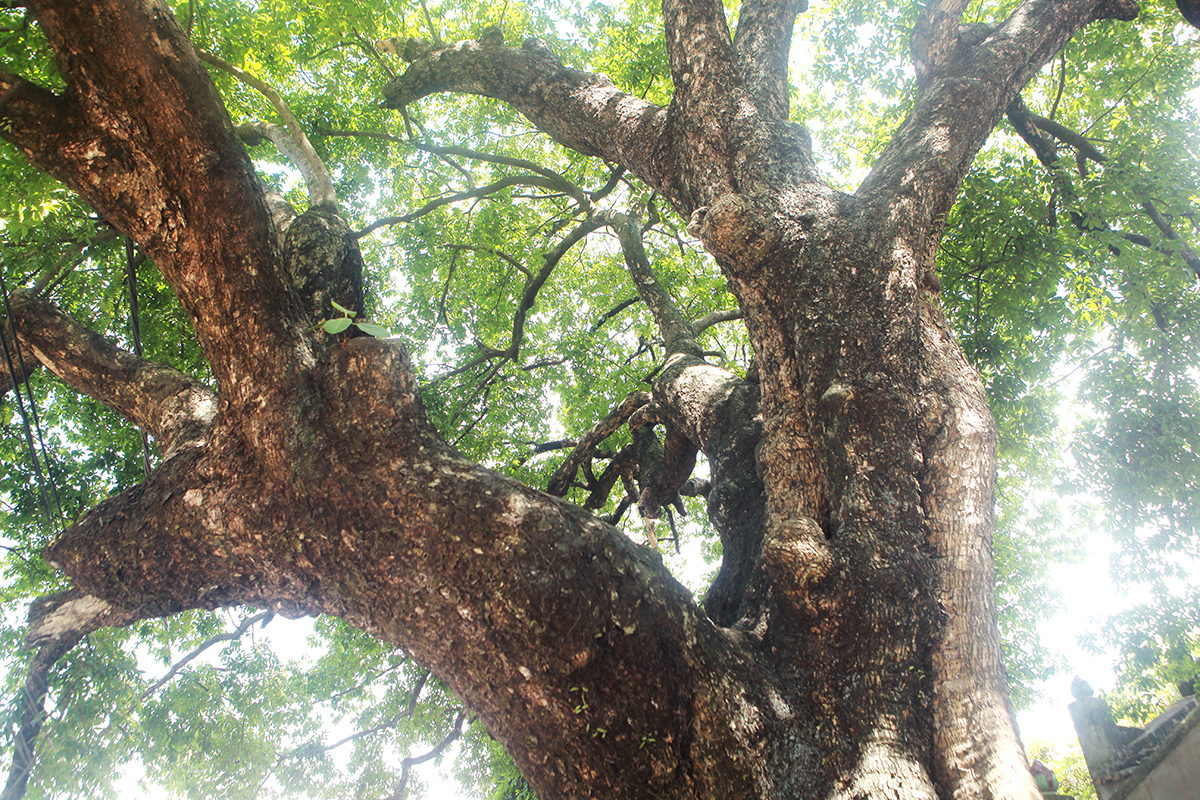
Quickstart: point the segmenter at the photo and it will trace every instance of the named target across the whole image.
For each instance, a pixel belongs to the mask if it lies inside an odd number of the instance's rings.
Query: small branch
[[[447,249],[456,250],[464,250],[487,254],[495,256],[507,262],[527,278],[532,278],[532,273],[514,257],[496,248],[479,245],[467,244],[444,243],[442,246]]]
[[[642,242],[642,233],[640,227],[632,216],[613,211],[597,213],[596,218],[612,228],[618,237],[630,277],[635,289],[648,306],[661,336],[669,352],[683,352],[697,354],[699,349],[694,340],[694,331],[681,315],[674,300],[662,285],[650,263]]]
[[[402,661],[398,663],[376,672],[363,681],[348,689],[330,695],[324,702],[330,702],[350,695],[360,691],[365,687],[381,677],[402,667],[406,663]]]
[[[394,79],[396,75],[390,64],[382,56],[373,43],[369,40],[357,29],[353,29],[352,34],[362,50],[370,57],[378,63],[387,75],[389,79]]]
[[[413,221],[443,206],[471,198],[484,197],[508,187],[519,185],[530,185],[550,189],[559,188],[556,183],[541,175],[520,175],[506,177],[488,185],[445,196],[429,201],[416,211],[406,214],[381,218],[354,233],[355,238],[362,238],[382,227]]]
[[[723,322],[738,320],[743,319],[742,311],[735,309],[714,311],[698,319],[691,323],[691,327],[697,337],[710,327]]]
[[[561,174],[532,161],[513,157],[492,154],[464,147],[439,147],[411,141],[412,147],[440,156],[453,156],[518,168],[546,177],[552,184],[549,188],[556,188],[576,201],[583,211],[589,210],[591,205],[588,195],[581,188]]]
[[[425,0],[420,0],[421,9],[432,39],[435,44],[440,45],[442,41],[431,16]]]
[[[589,194],[590,199],[593,204],[600,201],[607,196],[619,186],[626,172],[625,168],[618,165],[613,168],[607,182],[599,189]]]
[[[44,295],[51,286],[60,282],[68,274],[87,258],[87,250],[96,245],[113,241],[118,238],[120,234],[114,227],[104,227],[103,229],[74,243],[71,254],[61,259],[54,265],[42,271],[34,283],[32,290],[35,294]]]
[[[535,456],[554,451],[573,448],[578,444],[578,440],[574,439],[563,439],[554,441],[546,442],[535,445],[532,450],[518,461],[518,466],[522,466]]]
[[[611,309],[599,318],[593,325],[589,332],[596,333],[606,322],[634,304],[642,300],[639,296],[624,301]]]
[[[168,683],[189,663],[214,646],[223,642],[233,641],[240,638],[256,623],[265,620],[264,625],[275,615],[269,611],[263,611],[245,619],[232,631],[211,636],[175,663],[165,675],[141,693],[140,699],[144,700]]]
[[[528,372],[548,367],[561,365],[567,362],[567,358],[552,359],[546,358],[518,367],[522,370]]]
[[[632,445],[624,448],[612,458],[599,478],[593,483],[588,486],[589,495],[584,504],[585,510],[594,511],[600,508],[606,503],[614,485],[619,478],[624,482],[632,479],[633,472],[636,467],[636,454]],[[632,502],[636,500],[637,492],[626,493]]]
[[[1076,197],[1073,187],[1062,172],[1053,143],[1042,133],[1044,132],[1074,147],[1091,161],[1103,164],[1108,162],[1107,157],[1081,135],[1029,111],[1018,96],[1007,110],[1008,119],[1017,132],[1034,151],[1038,158],[1049,170],[1057,189],[1072,203]],[[1200,277],[1200,258],[1151,201],[1143,201],[1141,209],[1167,239],[1177,243],[1178,253],[1192,270]],[[1114,231],[1117,235],[1133,244],[1148,248],[1158,249],[1150,238],[1136,233]],[[1086,220],[1077,211],[1071,211],[1071,218],[1081,233],[1090,230]]]
[[[572,247],[600,226],[601,222],[597,219],[589,217],[580,223],[551,251],[545,255],[542,268],[526,283],[521,300],[514,316],[512,335],[508,352],[513,360],[517,359],[523,336],[524,324],[529,310],[533,307],[538,293],[560,261]]]
[[[401,776],[396,790],[387,800],[405,800],[407,796],[407,783],[412,766],[428,761],[437,757],[451,744],[462,735],[462,726],[466,717],[465,712],[460,711],[457,716],[450,732],[434,748],[422,755],[413,757],[407,757],[402,761]]]
[[[651,401],[650,392],[638,391],[630,394],[580,439],[573,451],[554,473],[547,484],[547,493],[558,496],[565,496],[581,465],[590,458],[592,451],[603,441],[618,430],[629,418],[635,412]]]
[[[1049,114],[1049,119],[1055,119],[1063,93],[1065,89],[1066,77],[1066,55],[1064,51],[1059,57],[1060,66],[1058,86],[1056,92]]]
[[[201,60],[226,72],[263,94],[271,103],[283,121],[295,144],[295,155],[285,152],[304,176],[308,189],[309,199],[311,206],[326,205],[336,205],[336,198],[331,177],[323,162],[316,153],[295,116],[274,88],[246,72],[205,51],[197,49],[196,53]]]
[[[304,746],[281,756],[280,760],[286,757],[310,757],[331,751],[343,745],[388,729],[394,728],[402,720],[412,716],[415,712],[420,695],[430,675],[429,671],[425,669],[410,694],[408,702],[402,710],[386,720],[370,728],[358,731],[328,745]]]
[[[405,112],[404,119],[409,136],[406,138],[382,132],[350,130],[346,129],[329,129],[314,125],[314,130],[320,135],[379,139],[417,148],[423,150],[428,150],[418,143],[411,128],[410,122]],[[434,153],[440,160],[447,164],[462,176],[471,189],[475,189],[475,181],[470,172],[451,158],[441,154]]]
[[[49,674],[54,665],[89,633],[102,627],[127,625],[141,618],[137,613],[116,607],[76,589],[36,599],[29,609],[29,630],[26,636],[26,645],[39,648],[28,666],[27,676],[18,700],[21,711],[20,723],[13,746],[13,760],[5,787],[0,800],[20,800],[25,794],[36,757],[36,743],[46,716],[44,704],[48,688]]]
[[[1095,146],[1082,135],[1054,121],[1028,111],[1028,119],[1032,124],[1061,141],[1075,148],[1083,155],[1089,159],[1098,163],[1105,163],[1108,159]]]
[[[1196,253],[1153,203],[1148,200],[1143,202],[1141,206],[1145,213],[1158,228],[1165,238],[1176,243],[1180,254],[1191,269],[1200,277],[1200,258]]]

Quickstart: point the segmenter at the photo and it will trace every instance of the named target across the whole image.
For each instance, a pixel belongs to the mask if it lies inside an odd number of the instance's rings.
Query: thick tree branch
[[[791,47],[792,33],[797,15],[807,10],[809,0],[746,0],[739,9],[738,25],[734,40],[745,81],[758,101],[760,107],[768,116],[778,119],[787,119],[789,112],[788,79],[788,63]]]
[[[404,74],[384,87],[385,107],[402,108],[432,93],[458,91],[496,98],[511,104],[541,130],[571,149],[625,166],[672,197],[674,174],[657,162],[656,156],[666,120],[666,110],[617,89],[608,78],[564,67],[542,42],[529,38],[520,49],[468,40],[420,54]]]
[[[19,800],[24,796],[36,756],[36,745],[45,716],[44,704],[49,684],[49,673],[56,663],[89,633],[102,627],[126,625],[144,617],[130,610],[119,608],[105,601],[77,590],[44,596],[34,601],[29,610],[29,629],[26,635],[26,645],[38,649],[30,662],[19,700],[21,711],[20,723],[13,749],[13,759],[6,784],[0,800]]]
[[[711,483],[707,498],[709,515],[722,540],[723,552],[720,569],[705,598],[705,610],[718,624],[727,625],[734,623],[760,554],[766,514],[765,490],[756,465],[756,448],[762,438],[758,388],[694,356],[681,354],[670,357],[654,385],[654,402],[669,426],[686,437],[706,455],[711,467]]]
[[[924,88],[933,73],[944,66],[956,53],[959,45],[958,29],[961,17],[970,0],[936,0],[926,3],[914,27],[910,45],[919,88]]]
[[[68,385],[98,400],[111,409],[131,420],[155,437],[165,459],[188,447],[197,446],[203,442],[216,415],[216,398],[213,392],[192,378],[166,365],[138,357],[119,349],[109,340],[83,327],[47,301],[27,290],[12,293],[13,326],[23,346]]]
[[[733,44],[722,3],[718,0],[663,0],[664,29],[671,72],[676,92],[671,105],[680,101],[687,107],[701,96],[712,94],[714,89],[729,90],[738,85]]]
[[[4,110],[6,120],[18,119],[0,128],[34,162],[78,191],[106,220],[128,235],[155,261],[193,320],[199,339],[230,411],[248,414],[245,432],[262,457],[285,464],[289,425],[263,418],[262,411],[284,408],[306,360],[295,357],[311,347],[290,306],[279,272],[275,233],[253,168],[224,111],[221,100],[171,10],[160,4],[132,4],[115,0],[83,4],[59,0],[30,3],[71,89],[61,98],[23,83]],[[240,224],[232,225],[213,209],[236,210]]]
[[[690,325],[696,336],[698,336],[710,327],[723,322],[739,320],[744,318],[744,314],[739,310],[735,309],[712,312],[693,321]]]
[[[929,5],[915,36],[922,58],[923,90],[913,111],[908,115],[856,194],[886,202],[899,197],[908,198],[908,224],[921,231],[940,228],[962,181],[980,147],[1021,88],[1081,27],[1099,18],[1110,17],[1126,20],[1136,17],[1137,5],[1130,0],[1026,0],[978,43],[968,44],[958,36],[956,25],[965,0],[947,0]]]
[[[264,475],[236,436],[215,436],[209,446],[165,462],[145,484],[101,505],[51,547],[50,553],[85,589],[160,613],[246,602],[282,612],[327,612],[405,651],[434,671],[487,720],[489,731],[506,744],[537,791],[550,796],[619,796],[623,787],[653,785],[679,773],[692,735],[693,675],[751,670],[736,641],[720,635],[650,553],[576,507],[470,463],[446,445],[425,417],[415,375],[398,343],[358,337],[330,350],[314,375],[324,447],[316,447],[293,469],[304,503],[263,489]],[[576,713],[570,686],[590,685],[617,668],[630,691],[614,691],[585,718]],[[738,699],[719,687],[704,696],[722,714]],[[562,762],[546,761],[542,736],[562,747]],[[604,749],[593,748],[589,725],[608,729]],[[691,780],[672,797],[698,793]],[[733,735],[716,730],[722,748]],[[352,586],[372,587],[368,593],[347,591]]]

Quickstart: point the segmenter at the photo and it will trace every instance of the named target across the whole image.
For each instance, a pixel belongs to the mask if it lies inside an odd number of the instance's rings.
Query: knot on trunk
[[[812,588],[830,573],[833,562],[823,530],[812,517],[800,516],[794,518],[770,521],[764,536],[759,563],[777,592],[777,598],[793,611],[809,614],[814,611],[811,599]]]
[[[688,231],[700,239],[708,251],[717,258],[730,263],[738,270],[755,268],[772,255],[780,239],[780,233],[769,217],[756,201],[745,195],[727,194],[715,201],[712,206],[697,209],[689,219]]]

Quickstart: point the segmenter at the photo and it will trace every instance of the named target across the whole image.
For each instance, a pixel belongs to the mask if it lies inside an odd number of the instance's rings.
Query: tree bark
[[[946,215],[974,155],[1021,87],[1083,24],[1100,17],[1128,18],[1137,7],[1119,0],[1026,0],[979,43],[957,36],[965,0],[928,3],[913,34],[920,98],[857,193],[841,194],[819,180],[804,130],[787,119],[785,69],[796,0],[749,1],[734,39],[718,0],[665,0],[664,17],[675,95],[665,109],[619,92],[609,80],[566,68],[540,43],[464,42],[423,51],[386,90],[387,105],[399,108],[435,91],[468,91],[506,100],[566,147],[618,163],[668,197],[724,271],[747,323],[762,383],[748,384],[701,361],[687,325],[647,277],[644,295],[675,354],[653,387],[657,419],[714,463],[709,509],[726,554],[704,613],[652,553],[572,505],[478,466],[448,447],[426,417],[408,356],[396,342],[357,337],[335,346],[310,326],[330,297],[362,297],[355,239],[328,203],[288,222],[282,239],[234,129],[186,38],[165,6],[121,0],[29,2],[56,53],[69,90],[57,95],[12,76],[0,76],[4,138],[75,189],[153,257],[190,314],[217,381],[218,413],[193,413],[204,429],[175,424],[170,397],[212,397],[182,375],[148,386],[154,369],[79,333],[87,359],[52,337],[75,329],[29,297],[12,324],[62,380],[107,402],[169,442],[164,462],[144,484],[99,505],[48,550],[80,590],[139,616],[247,602],[291,614],[329,612],[406,651],[445,680],[505,745],[541,797],[806,798],[1038,798],[1008,712],[993,600],[991,553],[996,436],[979,378],[965,361],[940,311],[932,265]],[[627,247],[632,275],[647,266]]]

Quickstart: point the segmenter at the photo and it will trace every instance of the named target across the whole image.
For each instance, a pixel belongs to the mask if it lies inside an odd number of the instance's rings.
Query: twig
[[[593,333],[597,331],[609,320],[627,308],[640,301],[641,297],[635,297],[626,300],[611,309],[603,315],[595,322],[590,330]]]
[[[264,611],[243,620],[235,630],[212,636],[199,645],[174,664],[166,674],[151,686],[140,694],[140,699],[144,700],[170,681],[189,663],[201,655],[211,647],[222,642],[237,640],[256,623],[274,616],[271,611]]]
[[[723,322],[743,319],[742,311],[735,309],[712,312],[702,317],[691,323],[691,327],[697,337],[703,332],[714,325]]]
[[[420,695],[430,675],[429,671],[425,670],[417,681],[406,705],[401,711],[384,721],[370,728],[358,731],[328,745],[303,746],[291,752],[280,756],[280,761],[284,758],[309,757],[325,753],[351,742],[394,727],[402,720],[412,716],[415,712]]]
[[[403,759],[401,769],[401,776],[396,790],[387,800],[404,800],[407,796],[407,783],[412,766],[428,761],[437,757],[451,744],[462,735],[462,726],[465,720],[466,716],[464,711],[460,711],[457,716],[450,732],[435,746],[430,750],[422,755]]]

